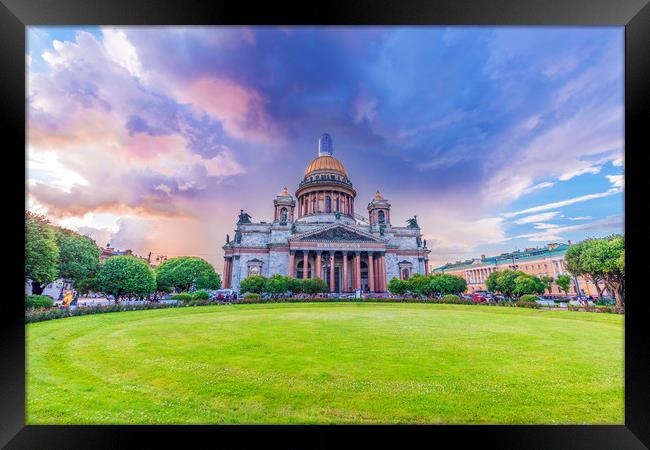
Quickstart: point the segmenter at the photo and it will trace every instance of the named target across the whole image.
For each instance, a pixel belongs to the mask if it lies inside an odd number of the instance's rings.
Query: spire
[[[327,133],[323,133],[319,139],[318,144],[318,156],[332,156],[333,151],[332,140],[331,136]]]
[[[282,196],[288,196],[291,194],[288,191],[287,187],[285,186],[282,191],[277,195]]]
[[[384,200],[383,196],[381,195],[379,190],[377,190],[375,195],[373,199],[377,201]]]

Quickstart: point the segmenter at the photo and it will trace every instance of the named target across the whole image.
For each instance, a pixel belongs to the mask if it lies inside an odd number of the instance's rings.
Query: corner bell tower
[[[285,225],[294,221],[294,214],[295,200],[288,191],[286,185],[283,190],[278,194],[274,200],[274,205],[275,209],[274,216],[274,223],[278,223],[281,225]]]
[[[383,226],[390,226],[390,205],[387,200],[383,198],[379,191],[377,191],[372,201],[368,205],[369,221],[372,228]]]

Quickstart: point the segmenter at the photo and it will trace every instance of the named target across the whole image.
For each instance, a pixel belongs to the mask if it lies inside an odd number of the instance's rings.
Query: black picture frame
[[[640,193],[643,186],[643,156],[648,150],[647,116],[642,113],[650,104],[650,6],[646,0],[546,0],[403,1],[369,0],[288,3],[275,1],[262,3],[188,0],[155,1],[151,0],[0,0],[0,102],[4,150],[4,167],[5,205],[4,223],[10,248],[5,259],[6,291],[0,314],[4,322],[0,342],[0,402],[1,406],[0,445],[10,448],[100,448],[132,446],[136,441],[149,447],[156,445],[184,445],[199,438],[215,445],[224,444],[228,438],[235,438],[238,446],[262,439],[262,446],[276,439],[283,445],[339,445],[343,440],[339,433],[362,440],[367,445],[386,443],[390,437],[403,446],[420,438],[425,445],[435,445],[447,441],[455,447],[473,445],[501,448],[570,448],[574,449],[615,448],[647,448],[650,444],[650,348],[646,323],[648,316],[648,299],[643,298],[641,272],[646,246],[643,234],[643,214],[647,204]],[[625,28],[625,231],[627,244],[627,265],[625,335],[625,425],[615,426],[309,426],[161,426],[25,426],[25,328],[23,303],[17,300],[24,296],[20,261],[14,261],[23,251],[19,235],[23,232],[24,182],[18,169],[24,162],[19,148],[25,149],[25,27],[33,25],[155,25],[277,24],[294,25],[528,25],[620,26]]]

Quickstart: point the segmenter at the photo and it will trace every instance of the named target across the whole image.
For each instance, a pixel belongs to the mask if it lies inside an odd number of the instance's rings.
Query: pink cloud
[[[209,77],[203,77],[176,91],[176,97],[182,102],[188,103],[222,121],[224,129],[232,136],[239,139],[248,139],[271,142],[278,137],[277,127],[275,127],[265,111],[264,106],[266,99],[256,91],[245,87],[225,78]]]

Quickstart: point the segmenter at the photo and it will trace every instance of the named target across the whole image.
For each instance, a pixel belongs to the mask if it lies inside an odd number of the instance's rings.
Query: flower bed
[[[535,302],[513,302],[509,301],[496,303],[480,303],[458,297],[436,298],[330,298],[311,297],[303,298],[296,297],[288,298],[262,298],[250,296],[229,302],[221,302],[198,299],[185,302],[169,303],[152,303],[128,304],[124,303],[78,307],[73,309],[67,308],[30,308],[25,311],[25,322],[29,323],[76,316],[114,312],[198,306],[229,304],[303,303],[328,303],[332,302],[359,303],[418,303],[441,304],[460,304],[480,306],[497,306],[539,309],[541,305]],[[624,308],[611,307],[579,306],[569,305],[568,310],[579,311],[624,314]]]

